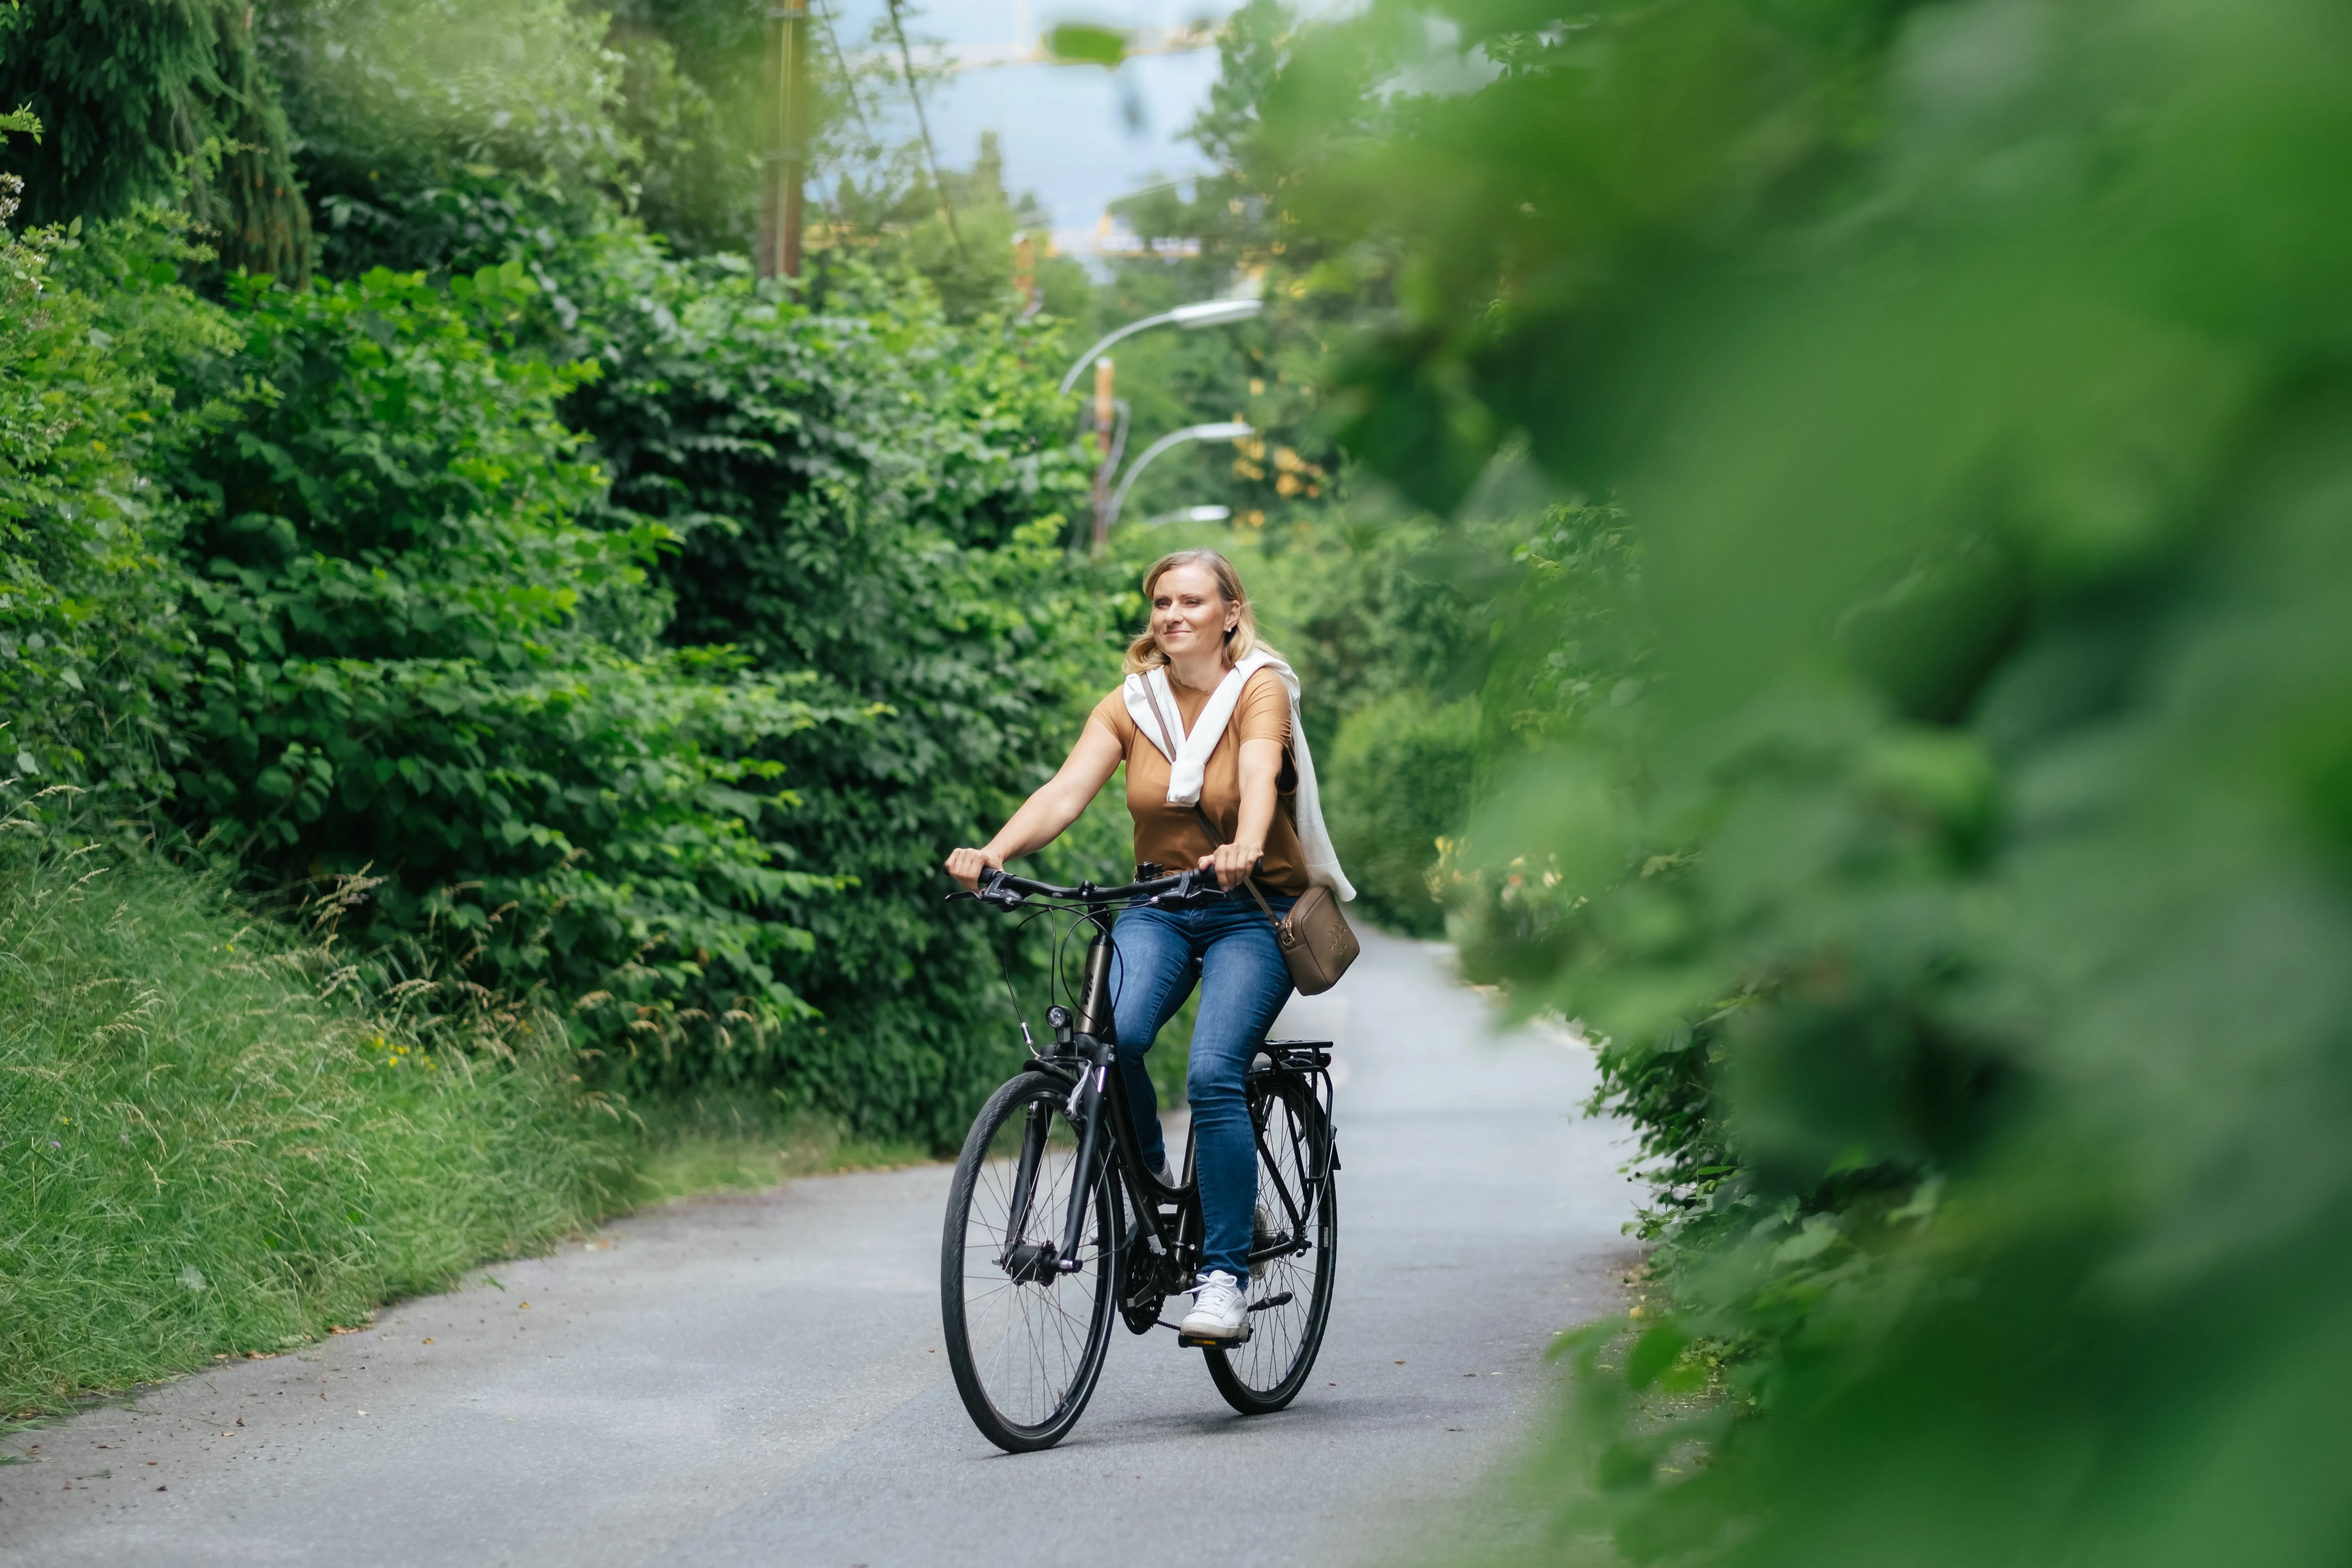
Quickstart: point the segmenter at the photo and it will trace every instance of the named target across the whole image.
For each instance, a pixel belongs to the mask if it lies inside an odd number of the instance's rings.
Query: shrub
[[[1444,840],[1461,832],[1468,806],[1478,724],[1478,706],[1471,700],[1434,708],[1419,695],[1398,695],[1356,711],[1340,726],[1325,782],[1328,826],[1360,898],[1356,908],[1381,926],[1410,935],[1432,937],[1444,933],[1444,917],[1433,879]]]
[[[859,1127],[953,1146],[975,1102],[1016,1058],[1018,1037],[1000,1012],[996,936],[967,909],[945,906],[939,863],[956,843],[979,843],[1059,762],[1088,704],[1117,679],[1110,594],[1061,552],[1065,504],[1084,491],[1085,468],[1066,440],[1066,405],[1024,360],[1033,340],[992,322],[954,327],[919,284],[843,266],[801,298],[754,284],[736,258],[684,263],[624,230],[570,261],[561,285],[580,308],[579,342],[606,368],[564,405],[612,473],[614,525],[648,519],[680,539],[655,570],[676,605],[672,643],[737,647],[761,671],[814,677],[813,700],[864,715],[860,722],[773,734],[758,754],[782,768],[797,805],[776,826],[782,865],[853,879],[855,896],[797,900],[792,914],[813,936],[786,966],[795,990],[823,1016],[799,1027],[781,1080],[798,1103],[845,1116]]]
[[[2334,1563],[2352,1545],[2325,1453],[2352,1373],[2343,1345],[2352,1187],[2340,1157],[2352,913],[2352,563],[2343,337],[2352,33],[2339,11],[2306,1],[1790,6],[1712,0],[1668,8],[1451,13],[1491,66],[1471,87],[1391,98],[1398,136],[1315,140],[1376,81],[1405,81],[1425,33],[1387,6],[1301,50],[1262,116],[1269,135],[1300,134],[1286,207],[1325,244],[1398,258],[1400,310],[1354,357],[1339,387],[1363,457],[1429,505],[1452,507],[1507,438],[1570,486],[1630,497],[1639,582],[1618,586],[1605,553],[1574,572],[1592,591],[1546,655],[1611,700],[1579,710],[1542,660],[1499,668],[1493,715],[1568,709],[1473,826],[1476,873],[1545,889],[1492,943],[1522,1003],[1584,1016],[1667,1164],[1672,1316],[1582,1335],[1577,1405],[1550,1457],[1564,1553],[1686,1564]],[[1719,1378],[1723,1400],[1696,1413],[1654,1397]]]
[[[512,330],[535,286],[511,265],[438,289],[389,271],[293,294],[251,279],[234,290],[232,349],[183,361],[184,395],[233,405],[237,419],[191,425],[173,447],[173,481],[194,512],[184,549],[199,574],[189,595],[202,657],[179,786],[184,820],[271,885],[366,876],[371,897],[346,931],[367,947],[452,956],[495,989],[614,1000],[587,1022],[614,1052],[672,1056],[687,1037],[738,1074],[755,1072],[803,1007],[778,970],[782,954],[810,941],[784,909],[832,883],[776,861],[767,833],[789,805],[759,747],[827,716],[793,682],[749,671],[725,649],[663,650],[648,643],[665,607],[645,581],[645,564],[669,535],[652,523],[610,532],[581,522],[604,484],[556,416],[556,402],[597,367],[556,365],[513,346]]]
[[[172,791],[172,766],[184,752],[170,704],[189,673],[193,638],[180,602],[184,584],[175,550],[182,512],[175,497],[152,488],[142,468],[159,431],[172,421],[173,394],[152,368],[157,354],[228,342],[224,324],[171,283],[177,247],[164,230],[144,247],[119,247],[79,225],[11,237],[13,176],[0,176],[0,754],[22,787],[6,790],[14,805],[52,782],[100,787],[105,814],[142,816]],[[73,277],[104,273],[111,289],[105,298],[71,286]]]

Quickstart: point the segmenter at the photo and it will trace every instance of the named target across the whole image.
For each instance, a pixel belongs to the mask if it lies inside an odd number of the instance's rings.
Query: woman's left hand
[[[1230,890],[1238,886],[1249,877],[1263,855],[1263,845],[1234,842],[1219,846],[1213,855],[1201,857],[1199,868],[1215,870],[1221,889]]]

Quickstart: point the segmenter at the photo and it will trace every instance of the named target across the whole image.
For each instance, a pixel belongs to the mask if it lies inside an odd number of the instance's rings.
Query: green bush
[[[1478,706],[1473,700],[1433,708],[1424,697],[1402,693],[1358,710],[1340,726],[1325,779],[1328,826],[1359,895],[1357,908],[1384,928],[1422,938],[1444,934],[1444,916],[1433,879],[1444,843],[1465,826],[1478,728]]]
[[[617,62],[562,5],[516,0],[514,37],[439,75],[401,40],[440,0],[341,0],[263,15],[257,36],[321,185],[327,280],[301,292],[210,268],[190,229],[150,214],[36,243],[60,257],[5,387],[43,430],[5,469],[21,646],[40,656],[0,675],[29,781],[100,785],[132,832],[164,823],[225,862],[265,901],[339,891],[352,951],[385,977],[453,964],[493,989],[571,1007],[616,1087],[781,1089],[793,1107],[849,1118],[863,1133],[952,1143],[1015,1039],[997,1002],[1003,932],[936,903],[940,854],[976,838],[1048,771],[1116,662],[1108,584],[1060,553],[1066,505],[1087,483],[1059,400],[1034,370],[1045,340],[994,319],[956,326],[920,280],[844,263],[799,289],[753,283],[739,258],[681,262],[616,208],[637,150],[614,127]],[[1095,832],[1054,862],[1095,869],[1108,843]],[[400,255],[414,270],[355,268],[368,255]]]
[[[143,469],[158,431],[172,422],[173,392],[152,368],[156,353],[226,342],[222,328],[156,279],[172,277],[172,264],[160,254],[105,257],[117,292],[103,301],[61,278],[96,263],[80,226],[11,237],[12,176],[0,175],[0,752],[16,783],[0,789],[15,805],[52,782],[100,786],[106,814],[143,815],[172,791],[172,767],[185,752],[173,723],[173,697],[189,673],[194,636],[184,614],[176,539],[183,516],[175,497],[152,488]]]
[[[761,671],[814,677],[810,697],[860,721],[776,734],[758,754],[782,766],[796,804],[774,831],[782,866],[853,879],[855,894],[798,901],[792,916],[812,934],[784,971],[820,1016],[797,1027],[778,1082],[801,1104],[844,1116],[860,1129],[954,1145],[978,1098],[1017,1059],[1018,1039],[999,1007],[997,933],[969,907],[946,905],[939,863],[956,843],[978,843],[1057,765],[1091,701],[1117,679],[1111,585],[1063,556],[1064,507],[1084,492],[1085,467],[1066,441],[1066,407],[1028,362],[1036,340],[993,322],[957,328],[919,285],[846,266],[827,272],[802,300],[754,284],[737,258],[684,263],[624,229],[567,261],[562,287],[580,305],[579,342],[607,368],[563,405],[611,472],[614,522],[649,519],[681,541],[655,568],[677,611],[665,637],[676,644],[734,646]]]
[[[494,989],[613,1002],[585,1017],[608,1051],[670,1056],[686,1041],[751,1074],[780,1047],[780,1026],[805,1010],[778,971],[781,955],[810,940],[782,908],[832,883],[777,863],[766,830],[790,802],[775,792],[780,765],[752,754],[777,735],[822,720],[792,682],[749,672],[724,649],[664,650],[649,644],[666,606],[645,581],[644,563],[669,536],[655,524],[605,531],[581,521],[604,483],[556,416],[556,402],[597,366],[558,366],[512,345],[512,329],[536,286],[511,265],[456,280],[447,292],[384,270],[297,294],[247,279],[232,294],[233,349],[181,361],[182,396],[233,408],[235,417],[190,422],[171,447],[171,483],[189,502],[190,618],[202,647],[178,788],[184,821],[272,886],[366,878],[368,900],[345,924],[351,938],[415,963],[446,954]]]
[[[628,1171],[617,1121],[582,1097],[558,1019],[468,1005],[467,987],[410,985],[396,1006],[359,1005],[352,970],[323,945],[297,946],[278,923],[251,919],[219,887],[144,855],[33,849],[19,836],[0,860],[0,1412],[54,1407],[69,1396],[198,1366],[222,1349],[271,1352],[363,1316],[384,1297],[436,1289],[478,1259],[533,1247],[590,1222],[610,1204]]]
[[[2341,1156],[2352,1002],[2352,562],[2346,312],[2352,26],[2311,0],[1801,5],[1706,0],[1674,7],[1451,8],[1442,29],[1399,4],[1299,43],[1261,119],[1290,160],[1285,207],[1317,243],[1390,271],[1401,303],[1339,370],[1337,397],[1361,457],[1427,505],[1452,508],[1507,443],[1588,495],[1623,495],[1631,525],[1546,526],[1529,544],[1559,572],[1503,602],[1526,634],[1488,683],[1489,732],[1538,716],[1471,830],[1460,874],[1493,884],[1486,953],[1523,1004],[1583,1016],[1663,1165],[1664,1252],[1650,1302],[1575,1341],[1578,1399],[1549,1455],[1559,1558],[1686,1564],[2336,1563],[2352,1546],[2328,1455],[2352,1373],[2345,1349],[2352,1183]],[[1485,55],[1448,89],[1387,96],[1392,135],[1320,134],[1456,44]]]

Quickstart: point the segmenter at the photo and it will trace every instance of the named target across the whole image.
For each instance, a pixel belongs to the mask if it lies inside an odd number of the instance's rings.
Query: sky
[[[926,89],[925,105],[941,163],[955,168],[971,164],[984,130],[999,133],[1008,191],[1034,193],[1049,214],[1059,250],[1082,257],[1089,251],[1107,204],[1159,181],[1203,172],[1207,162],[1180,136],[1206,99],[1219,67],[1214,48],[1130,58],[1112,73],[1098,67],[1026,63],[961,69],[949,82]],[[907,7],[910,38],[936,38],[968,59],[992,52],[1013,55],[1058,22],[1081,21],[1121,28],[1178,28],[1195,22],[1220,20],[1234,8],[1229,0],[1082,0],[1074,5],[1048,0],[934,0],[920,8],[910,1]],[[835,22],[844,48],[856,53],[885,10],[881,0],[836,0]],[[890,107],[894,127],[912,135],[913,119],[902,91]],[[1132,126],[1122,103],[1129,99],[1138,113]]]

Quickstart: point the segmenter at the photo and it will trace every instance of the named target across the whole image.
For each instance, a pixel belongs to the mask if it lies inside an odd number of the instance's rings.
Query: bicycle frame
[[[1008,1452],[1029,1452],[1058,1443],[1083,1412],[1104,1363],[1114,1313],[1134,1335],[1174,1328],[1179,1347],[1198,1349],[1222,1397],[1244,1415],[1283,1409],[1307,1386],[1328,1318],[1338,1236],[1330,1043],[1264,1039],[1243,1069],[1258,1198],[1247,1220],[1242,1315],[1205,1336],[1160,1316],[1168,1300],[1194,1290],[1206,1243],[1196,1142],[1183,1150],[1180,1178],[1163,1180],[1144,1152],[1160,1142],[1120,1072],[1113,994],[1114,922],[1137,907],[1172,909],[1226,896],[1208,872],[1158,876],[1140,867],[1144,879],[1121,887],[1053,887],[987,869],[961,894],[1014,914],[1050,915],[1055,926],[1049,1040],[1019,1025],[1032,1060],[991,1096],[968,1133],[951,1185],[940,1252],[942,1317],[957,1391],[982,1434]],[[1025,1011],[1007,969],[1016,1015]],[[1089,1204],[1099,1232],[1088,1242]]]
[[[1083,917],[1095,931],[1085,957],[1077,1012],[1069,1026],[1055,1023],[1055,1054],[1038,1059],[1050,1071],[1077,1063],[1070,1114],[1082,1131],[1076,1182],[1064,1221],[1058,1266],[1065,1273],[1076,1270],[1087,1205],[1106,1158],[1113,1162],[1122,1176],[1120,1218],[1132,1206],[1139,1231],[1104,1240],[1124,1251],[1138,1239],[1145,1239],[1156,1257],[1175,1257],[1198,1220],[1197,1192],[1189,1186],[1170,1187],[1159,1182],[1145,1163],[1124,1084],[1114,1071],[1117,1044],[1110,994],[1113,914],[1108,903],[1089,904]],[[1171,1235],[1160,1210],[1171,1202],[1176,1209]],[[1109,1130],[1109,1149],[1103,1147],[1106,1124]],[[1024,1140],[1024,1163],[1029,1163],[1028,1140]],[[1191,1156],[1188,1147],[1184,1175],[1190,1175]]]
[[[1080,1137],[1076,1179],[1062,1223],[1053,1267],[1063,1274],[1077,1272],[1087,1204],[1107,1161],[1120,1173],[1114,1212],[1124,1234],[1105,1239],[1123,1259],[1139,1241],[1171,1277],[1190,1282],[1185,1259],[1198,1252],[1202,1226],[1189,1142],[1177,1185],[1163,1184],[1146,1165],[1124,1084],[1114,1070],[1117,1044],[1110,981],[1116,904],[1155,891],[1178,902],[1202,896],[1213,885],[1203,874],[1184,874],[1116,889],[1055,889],[996,872],[982,886],[981,900],[1018,908],[1026,893],[1069,900],[1094,931],[1085,954],[1076,1014],[1057,1005],[1048,1010],[1054,1048],[1034,1056],[1034,1066],[1071,1081],[1067,1112]],[[1299,1164],[1309,1174],[1304,1190],[1294,1193],[1276,1176],[1274,1194],[1289,1227],[1250,1257],[1252,1265],[1304,1245],[1314,1217],[1318,1194],[1338,1166],[1328,1075],[1328,1046],[1267,1041],[1274,1068],[1307,1083],[1315,1106],[1305,1132],[1315,1144]],[[1034,1107],[1017,1166],[1008,1235],[1023,1236],[1048,1127]],[[1277,1168],[1261,1125],[1255,1134],[1268,1168]],[[1013,1268],[1010,1252],[1000,1265]]]

